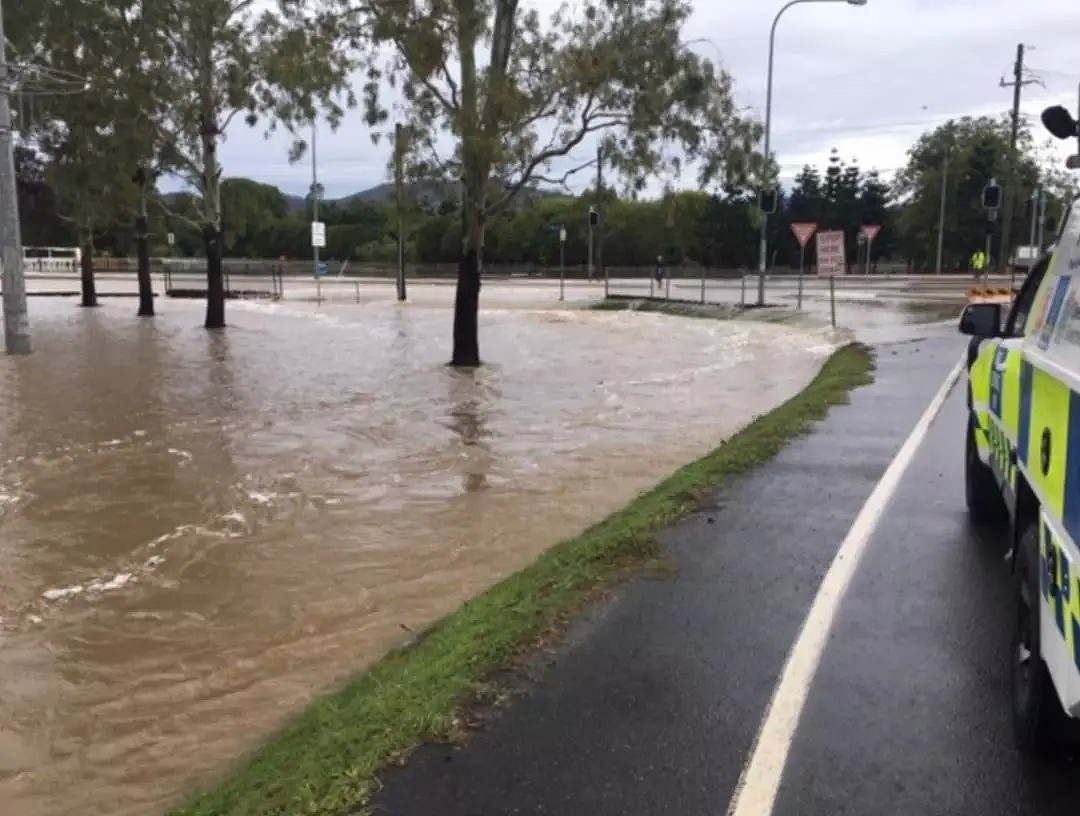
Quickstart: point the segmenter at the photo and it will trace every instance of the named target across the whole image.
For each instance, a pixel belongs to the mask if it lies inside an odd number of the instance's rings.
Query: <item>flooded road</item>
[[[506,306],[481,314],[481,346],[488,364],[476,373],[447,369],[450,313],[439,306],[230,303],[228,331],[214,335],[201,329],[202,303],[164,300],[155,320],[136,320],[131,300],[110,301],[99,310],[80,310],[69,300],[33,300],[34,356],[0,359],[0,813],[15,816],[132,816],[156,813],[190,786],[210,781],[318,692],[355,671],[565,537],[577,533],[803,386],[832,348],[825,336],[772,325]]]

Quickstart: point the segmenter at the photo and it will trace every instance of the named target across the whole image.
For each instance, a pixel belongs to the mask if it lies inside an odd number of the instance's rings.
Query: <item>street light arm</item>
[[[771,113],[773,89],[773,75],[776,31],[779,23],[784,13],[794,6],[809,2],[820,2],[824,0],[792,0],[782,7],[776,15],[773,21],[770,32],[767,83],[766,119],[764,135],[764,153],[766,170],[769,164],[771,136]]]
[[[798,4],[814,2],[844,2],[853,6],[862,6],[867,4],[868,0],[791,0],[779,10],[774,19],[770,30],[767,87],[766,112],[764,134],[764,149],[765,173],[769,171],[771,159],[771,126],[775,37],[778,23],[787,10]],[[767,268],[768,236],[768,213],[763,211],[761,223],[758,292],[758,305],[762,307],[765,303],[765,276]],[[762,184],[762,195],[765,190]]]

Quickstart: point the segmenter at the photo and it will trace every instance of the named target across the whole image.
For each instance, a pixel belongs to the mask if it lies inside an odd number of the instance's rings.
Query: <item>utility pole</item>
[[[946,147],[944,158],[943,173],[941,192],[936,263],[936,274],[941,276],[943,269],[944,234],[947,200],[947,187],[951,147]]]
[[[1020,110],[1022,89],[1025,85],[1034,84],[1035,80],[1027,80],[1023,79],[1024,71],[1025,45],[1021,42],[1017,47],[1013,82],[1009,83],[1002,78],[1000,87],[1013,87],[1013,104],[1011,118],[1010,149],[1008,159],[1008,173],[1004,192],[1005,197],[1001,227],[1001,237],[998,260],[998,271],[1002,272],[1001,265],[1010,263],[1011,251],[1012,226],[1017,180],[1017,147],[1020,119]]]
[[[404,218],[403,210],[404,204],[404,156],[405,152],[404,133],[404,128],[399,122],[395,127],[394,162],[394,174],[395,198],[398,221],[397,278],[397,298],[400,303],[406,301],[405,258]]]
[[[0,264],[2,268],[3,302],[2,307],[4,323],[5,347],[8,354],[28,354],[31,350],[17,198],[17,188],[15,176],[13,142],[13,129],[10,98],[15,83],[7,60],[2,8],[0,8]]]

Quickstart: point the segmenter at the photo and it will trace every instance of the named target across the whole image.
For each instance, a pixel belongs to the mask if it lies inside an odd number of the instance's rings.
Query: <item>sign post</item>
[[[797,301],[797,309],[801,311],[802,307],[803,293],[803,288],[805,269],[805,254],[807,245],[817,229],[817,223],[807,222],[805,223],[793,223],[791,226],[793,232],[800,245],[800,266],[798,282]]]
[[[846,256],[844,236],[843,231],[824,231],[817,234],[817,250],[818,276],[823,277],[834,277],[838,275],[844,275],[846,271]]]
[[[559,230],[560,252],[560,295],[559,300],[564,302],[565,296],[565,245],[567,238],[567,231],[565,226],[560,226]]]
[[[873,244],[877,236],[881,233],[882,225],[863,225],[861,229],[861,234],[866,237],[867,244],[865,266],[865,273],[868,277],[870,273],[870,268]]]
[[[845,235],[843,231],[819,232],[817,239],[818,276],[828,277],[830,282],[830,302],[832,326],[836,327],[835,306],[835,277],[846,273]]]

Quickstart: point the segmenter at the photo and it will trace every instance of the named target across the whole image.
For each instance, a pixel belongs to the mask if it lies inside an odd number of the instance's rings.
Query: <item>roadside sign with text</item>
[[[804,223],[792,223],[791,228],[801,247],[805,248],[808,243],[817,229],[817,223],[806,222]]]
[[[832,277],[846,274],[845,234],[841,231],[827,231],[818,233],[817,238],[817,259],[818,275],[822,277]]]
[[[873,242],[882,230],[882,225],[863,225],[861,229],[862,234],[865,235],[869,242]]]
[[[314,221],[311,225],[312,246],[316,248],[325,248],[326,244],[326,227],[325,222]]]

